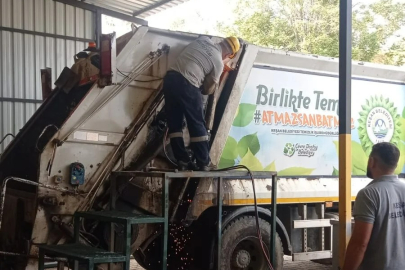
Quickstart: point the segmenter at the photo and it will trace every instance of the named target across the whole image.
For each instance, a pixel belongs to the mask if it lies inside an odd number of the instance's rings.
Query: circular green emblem
[[[358,114],[360,114],[358,131],[362,147],[368,156],[369,155],[374,144],[381,142],[390,142],[398,146],[400,139],[400,124],[399,119],[400,117],[397,113],[397,109],[389,99],[384,99],[383,97],[373,96],[362,106],[363,110]]]
[[[293,156],[295,152],[295,148],[293,144],[291,143],[286,143],[285,147],[284,148],[284,155],[285,155],[289,157]]]

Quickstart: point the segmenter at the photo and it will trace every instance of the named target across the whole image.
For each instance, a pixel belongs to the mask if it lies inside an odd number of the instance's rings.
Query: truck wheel
[[[251,270],[265,270],[269,269],[265,258],[263,254],[261,245],[257,234],[255,217],[251,216],[245,216],[234,220],[224,229],[222,240],[222,247],[221,270],[238,270],[242,269]],[[283,249],[281,240],[277,233],[275,246],[276,252],[276,262],[272,265],[275,270],[283,270]],[[270,224],[263,219],[259,219],[259,222],[262,236],[266,251],[268,253],[269,248],[270,230]]]

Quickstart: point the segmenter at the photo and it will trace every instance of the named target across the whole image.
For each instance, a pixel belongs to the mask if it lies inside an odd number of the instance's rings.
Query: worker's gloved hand
[[[202,94],[205,95],[210,95],[214,93],[217,89],[218,87],[218,83],[215,82],[211,76],[206,76],[205,81],[204,79]]]
[[[229,61],[231,61],[231,58],[227,58],[223,60],[224,65],[226,66]]]

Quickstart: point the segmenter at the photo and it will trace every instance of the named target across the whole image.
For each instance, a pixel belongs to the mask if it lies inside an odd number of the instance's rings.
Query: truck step
[[[102,221],[106,222],[123,223],[130,222],[130,224],[136,224],[159,223],[164,223],[166,218],[152,215],[146,215],[127,212],[111,210],[108,211],[96,211],[80,212],[76,212],[75,215],[77,217]]]
[[[49,256],[54,256],[63,257],[69,259],[81,260],[86,261],[92,261],[96,264],[101,263],[124,262],[126,261],[126,256],[122,254],[111,252],[81,244],[66,244],[62,245],[40,245],[39,249]]]
[[[311,260],[328,259],[332,258],[332,251],[330,250],[326,250],[322,251],[314,251],[310,252],[294,253],[293,254],[292,259],[293,257],[293,261],[307,261]]]

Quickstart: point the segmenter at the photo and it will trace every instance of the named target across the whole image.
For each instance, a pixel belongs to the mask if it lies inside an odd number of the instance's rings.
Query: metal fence
[[[92,12],[49,0],[0,0],[0,141],[7,133],[17,134],[22,127],[29,119],[42,102],[42,91],[40,73],[40,69],[48,67],[52,69],[52,80],[54,81],[65,66],[70,67],[73,63],[73,57],[75,53],[84,49],[89,41],[94,40],[95,32],[95,20]],[[0,147],[0,154],[12,138],[10,135]]]

